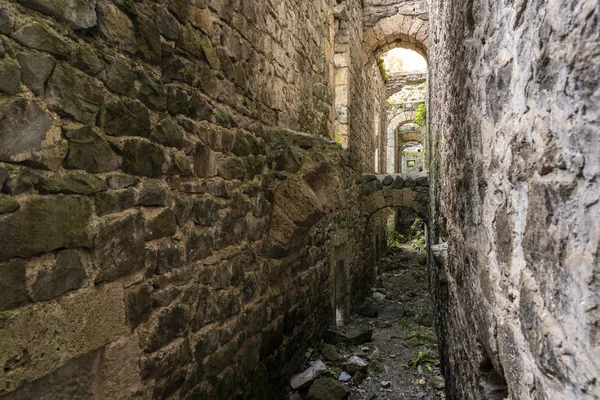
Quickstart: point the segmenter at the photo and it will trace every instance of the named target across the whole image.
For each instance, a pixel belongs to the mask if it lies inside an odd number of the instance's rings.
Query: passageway
[[[598,0],[4,0],[0,2],[0,399],[185,400],[301,400],[446,398],[450,400],[596,400],[600,398],[600,39]],[[290,379],[311,366],[305,376]]]

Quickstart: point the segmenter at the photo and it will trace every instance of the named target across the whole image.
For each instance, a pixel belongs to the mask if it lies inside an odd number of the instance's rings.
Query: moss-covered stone
[[[150,139],[160,144],[181,149],[184,144],[184,139],[183,130],[179,126],[174,118],[167,117],[159,122],[152,131]]]
[[[104,101],[104,89],[102,84],[97,79],[92,78],[80,71],[65,64],[58,64],[55,69],[48,82],[46,94],[46,99],[49,106],[60,114],[70,117],[89,125],[95,125],[97,115]]]
[[[20,86],[21,68],[18,62],[10,58],[6,57],[0,59],[0,90],[10,95],[16,94],[19,90]]]
[[[13,34],[13,38],[22,45],[38,50],[48,52],[62,58],[66,58],[71,53],[71,45],[60,35],[55,31],[47,26],[37,22],[33,22],[23,26]]]
[[[31,53],[22,53],[16,56],[21,67],[21,80],[36,96],[43,95],[45,83],[54,69],[56,62],[51,56]]]
[[[115,5],[109,2],[100,2],[97,7],[98,17],[98,26],[100,34],[106,41],[110,45],[126,51],[134,55],[137,50],[133,21],[129,17]]]
[[[46,136],[52,125],[52,121],[48,113],[41,108],[38,104],[24,98],[10,97],[0,99],[0,161],[15,162],[31,159],[31,153],[42,150]]]
[[[74,48],[70,62],[72,66],[82,71],[91,76],[95,76],[105,68],[105,64],[98,56],[99,51],[87,44],[81,44],[75,48]]]
[[[55,174],[42,177],[36,187],[41,193],[53,193],[76,194],[89,195],[107,190],[107,186],[104,181],[90,174],[79,172],[72,172],[63,175]]]
[[[139,73],[139,82],[140,84],[138,94],[138,99],[143,102],[147,106],[158,111],[162,111],[166,110],[166,95],[164,87],[161,83],[149,74],[148,72],[143,71]]]
[[[96,212],[99,216],[121,212],[131,208],[135,205],[136,198],[134,190],[129,189],[123,189],[119,190],[110,190],[98,193],[95,197]]]
[[[96,0],[19,0],[17,1],[25,6],[42,12],[57,18],[68,23],[75,29],[83,29],[90,28],[96,25],[97,20],[96,11]]]
[[[92,202],[88,198],[76,196],[34,196],[21,203],[21,207],[15,212],[0,219],[0,235],[2,243],[0,247],[0,261],[4,261],[14,257],[28,257],[43,252],[51,251],[59,248],[92,247]]]
[[[108,142],[105,141],[89,127],[83,127],[65,131],[65,135],[68,139],[69,143],[69,149],[64,162],[64,167],[72,169],[82,169],[88,172],[95,173],[112,171],[118,169],[121,164],[121,159],[110,146]]]
[[[129,60],[121,58],[115,58],[106,70],[106,87],[111,91],[115,93],[131,97],[136,97],[135,78],[135,74],[134,74]]]
[[[148,137],[150,133],[150,116],[147,108],[138,100],[124,99],[107,102],[102,111],[100,124],[105,133],[112,136],[135,136]]]
[[[27,302],[26,279],[26,264],[24,260],[16,259],[0,265],[0,293],[3,293],[0,297],[0,311],[12,309],[23,305]]]
[[[162,169],[165,162],[165,157],[164,150],[158,145],[141,140],[132,139],[127,141],[123,148],[123,161],[122,170],[127,173],[131,174],[157,178],[162,175]]]
[[[6,195],[0,194],[0,214],[2,214],[11,213],[15,211],[19,208],[19,204],[18,201],[11,197]]]
[[[82,256],[77,250],[70,249],[59,252],[55,259],[53,256],[49,265],[42,265],[42,267],[37,273],[29,286],[29,295],[33,301],[44,301],[52,299],[71,290],[81,288],[85,281],[86,273],[84,263]]]

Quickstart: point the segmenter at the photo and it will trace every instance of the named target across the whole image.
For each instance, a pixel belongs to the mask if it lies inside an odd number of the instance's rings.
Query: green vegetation
[[[426,113],[427,113],[425,104],[421,102],[418,106],[415,113],[415,117],[414,122],[420,126],[424,126],[426,119]]]
[[[427,368],[430,372],[433,368],[430,366],[438,362],[438,359],[429,351],[419,351],[419,353],[414,355],[413,358],[408,361],[404,366],[408,368],[412,371],[420,373],[423,373],[423,367]]]
[[[334,139],[333,139],[337,145],[338,144],[341,147],[343,147],[340,135],[336,132],[334,135]]]
[[[383,79],[385,84],[389,83],[389,79],[387,71],[385,67],[384,60],[383,56],[381,56],[377,58],[377,63],[381,73]]]
[[[435,336],[431,333],[427,331],[423,331],[425,332],[414,332],[408,335],[403,339],[406,341],[411,339],[415,339],[417,340],[419,345],[436,344],[437,340]]]
[[[388,247],[400,247],[400,244],[406,241],[403,235],[400,234],[396,231],[395,220],[393,220],[388,222],[387,229],[387,243]]]
[[[419,251],[424,252],[426,248],[426,240],[425,236],[424,223],[420,218],[416,218],[409,230],[409,237],[411,241],[412,246]]]

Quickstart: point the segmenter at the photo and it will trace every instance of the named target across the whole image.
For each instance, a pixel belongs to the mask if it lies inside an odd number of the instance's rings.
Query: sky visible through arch
[[[424,58],[414,51],[401,48],[396,48],[388,51],[384,57],[384,65],[388,73],[411,72],[426,72],[427,64]]]

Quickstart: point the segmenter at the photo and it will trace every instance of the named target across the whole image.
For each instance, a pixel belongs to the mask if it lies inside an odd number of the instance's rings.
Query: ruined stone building
[[[0,0],[0,399],[279,399],[277,389],[288,382],[298,355],[329,325],[342,324],[369,291],[377,259],[386,244],[386,223],[390,207],[408,207],[427,221],[429,275],[447,399],[599,399],[600,391],[600,2],[589,0]],[[379,57],[394,47],[410,49],[427,58],[427,74],[382,75]],[[421,88],[410,106],[394,109],[385,99],[411,85]],[[418,104],[428,105],[425,126],[414,125]]]

